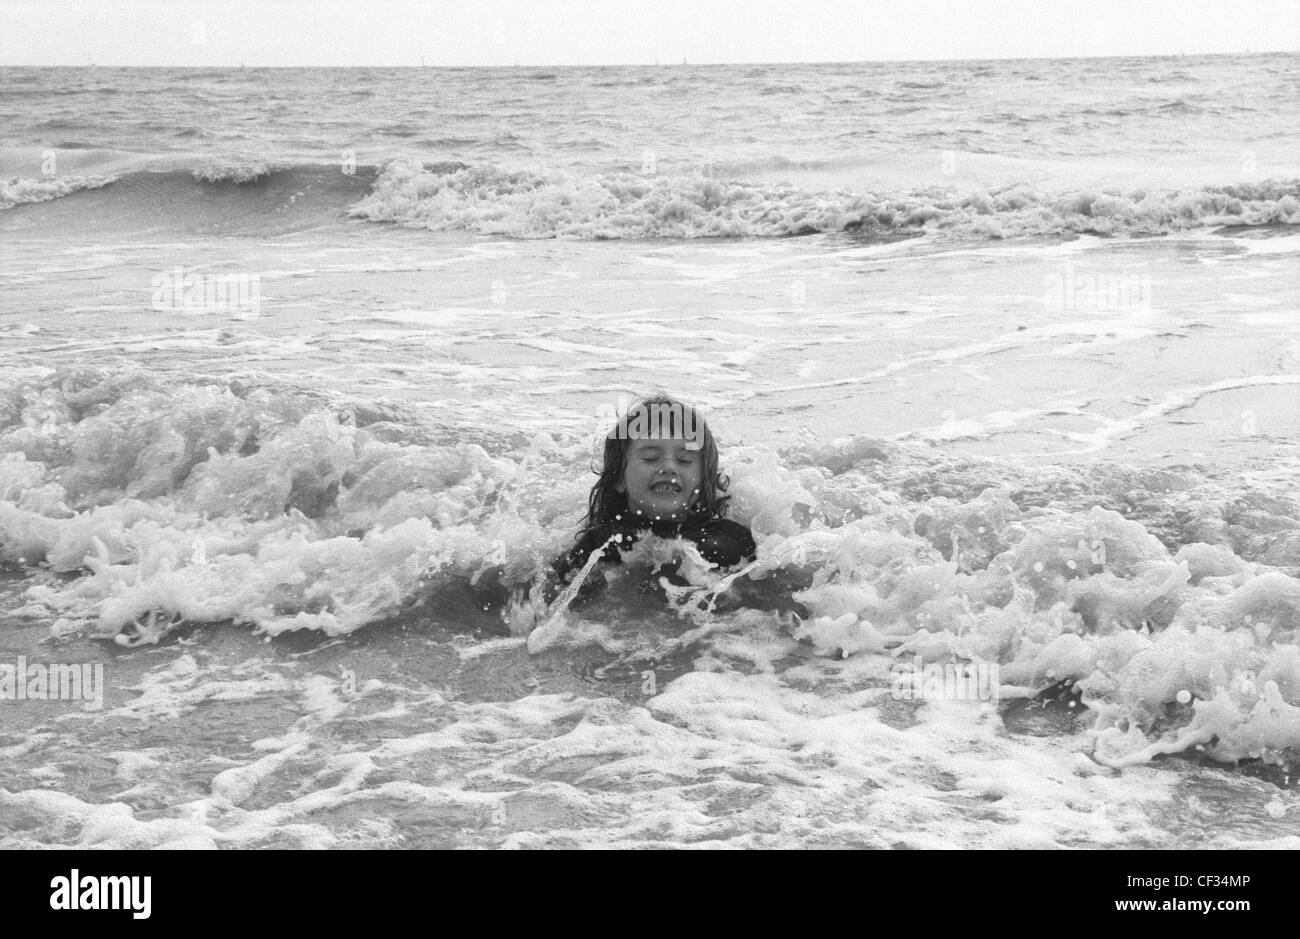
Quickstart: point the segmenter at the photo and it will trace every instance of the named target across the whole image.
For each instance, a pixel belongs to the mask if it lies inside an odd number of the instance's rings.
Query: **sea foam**
[[[806,191],[793,186],[692,175],[581,174],[557,169],[509,169],[491,165],[426,165],[415,159],[397,159],[383,168],[370,194],[349,209],[355,217],[441,231],[460,230],[522,238],[624,239],[730,237],[774,237],[826,232],[853,232],[870,239],[930,235],[979,239],[1087,233],[1145,235],[1226,225],[1300,224],[1300,179],[1171,190],[1085,190],[1052,192],[1025,185],[971,191],[942,187],[892,192]]]
[[[1284,761],[1300,743],[1300,651],[1300,546],[1293,498],[1169,471],[1103,465],[1090,471],[989,461],[952,466],[910,445],[855,438],[776,451],[743,445],[731,450],[732,514],[755,531],[760,557],[745,581],[801,605],[801,621],[748,609],[723,614],[695,603],[726,584],[699,564],[682,568],[695,586],[672,595],[700,631],[651,639],[633,645],[650,654],[739,628],[754,636],[786,633],[826,657],[877,656],[997,663],[1006,695],[1029,695],[1070,682],[1093,715],[1096,758],[1113,766],[1197,747],[1215,758]],[[410,614],[450,588],[474,591],[487,572],[506,587],[527,584],[570,540],[584,505],[596,440],[479,445],[430,443],[415,426],[342,417],[311,397],[206,384],[159,385],[147,376],[82,373],[11,382],[0,403],[0,562],[32,574],[47,570],[75,576],[34,582],[18,615],[55,622],[55,629],[134,643],[158,641],[181,622],[231,622],[273,635],[301,628],[336,635]],[[561,642],[633,648],[580,610]]]

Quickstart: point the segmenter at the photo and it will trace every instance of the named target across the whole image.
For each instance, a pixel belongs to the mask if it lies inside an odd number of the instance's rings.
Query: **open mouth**
[[[680,494],[682,489],[679,483],[672,481],[659,481],[650,486],[650,492],[656,494]]]

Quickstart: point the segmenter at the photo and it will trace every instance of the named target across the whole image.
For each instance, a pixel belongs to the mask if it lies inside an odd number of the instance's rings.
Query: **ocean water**
[[[0,715],[0,845],[36,846],[351,847],[1148,847],[1300,846],[1295,778],[1300,737],[1300,61],[1283,55],[1102,60],[554,69],[0,69]],[[542,612],[501,602],[573,539],[610,417],[632,397],[663,389],[704,407],[718,436],[736,517],[755,531],[760,560],[733,583],[685,557],[694,596],[655,588],[648,565],[684,549],[652,543],[590,603]],[[17,670],[102,665],[102,699],[43,701]],[[925,686],[925,670],[972,666],[993,679],[982,696]],[[732,590],[750,600],[701,610],[697,601]]]

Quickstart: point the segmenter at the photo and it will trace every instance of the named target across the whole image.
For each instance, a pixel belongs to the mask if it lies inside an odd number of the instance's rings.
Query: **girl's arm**
[[[575,546],[552,563],[544,593],[545,602],[551,603],[569,581],[573,574],[584,566],[590,554],[606,542],[617,530],[612,526],[604,525],[586,531]],[[601,559],[603,563],[621,563],[619,548],[628,548],[636,540],[634,531],[624,532],[623,542],[608,545]],[[592,577],[584,585],[578,596],[584,600],[598,589],[604,579]]]

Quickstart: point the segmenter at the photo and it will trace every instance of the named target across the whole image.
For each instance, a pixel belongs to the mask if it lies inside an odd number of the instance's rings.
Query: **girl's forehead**
[[[659,436],[637,436],[629,438],[629,445],[631,449],[643,449],[668,445],[675,445],[684,447],[688,441],[682,435],[668,436]]]
[[[617,424],[607,436],[628,440],[657,441],[661,443],[672,440],[685,440],[688,449],[698,449],[703,445],[708,432],[702,417],[694,410],[677,402],[665,400],[645,402],[620,417]]]
[[[668,450],[679,455],[688,454],[697,454],[701,452],[700,444],[680,436],[670,437],[654,437],[630,437],[624,455],[629,456]]]

